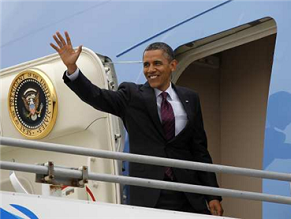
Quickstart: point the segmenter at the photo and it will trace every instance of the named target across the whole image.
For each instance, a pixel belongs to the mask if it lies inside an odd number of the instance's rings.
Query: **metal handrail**
[[[272,202],[291,205],[291,198],[289,197],[274,195],[243,191],[203,186],[186,184],[182,183],[170,182],[155,180],[146,179],[134,177],[120,176],[113,175],[107,174],[98,174],[90,172],[88,174],[88,179],[91,180],[119,183],[130,185],[162,189],[172,190],[184,192],[196,193],[210,195],[216,195],[221,196],[255,200],[258,201],[263,201]],[[49,170],[49,167],[45,166],[26,164],[15,163],[13,162],[0,161],[0,169],[28,172],[32,173],[41,174],[48,174]],[[82,179],[82,170],[73,170],[65,168],[59,167],[54,167],[54,177],[65,177],[77,179]]]
[[[124,153],[93,149],[85,148],[74,146],[70,146],[59,144],[35,141],[16,139],[5,137],[0,137],[0,145],[4,145],[23,148],[40,150],[51,151],[69,154],[103,158],[111,159],[122,160],[139,163],[155,165],[172,167],[185,169],[205,171],[210,172],[225,173],[253,177],[271,179],[286,181],[291,182],[291,174],[260,170],[246,168],[226,166],[224,165],[211,164],[189,161],[165,158],[158,157]]]

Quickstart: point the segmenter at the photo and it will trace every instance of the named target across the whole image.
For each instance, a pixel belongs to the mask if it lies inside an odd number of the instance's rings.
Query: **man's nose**
[[[156,71],[155,67],[153,65],[149,65],[148,71],[149,73],[154,72]]]

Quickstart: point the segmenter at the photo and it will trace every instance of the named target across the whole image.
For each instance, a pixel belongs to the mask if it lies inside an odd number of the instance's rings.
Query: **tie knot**
[[[166,92],[162,92],[161,95],[163,99],[167,99],[167,97],[168,93]]]

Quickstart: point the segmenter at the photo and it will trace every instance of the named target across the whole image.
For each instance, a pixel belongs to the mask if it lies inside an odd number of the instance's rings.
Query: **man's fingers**
[[[223,214],[223,209],[219,201],[217,200],[213,200],[209,202],[209,209],[212,215],[217,215],[222,216]]]
[[[66,40],[68,45],[71,46],[72,46],[71,40],[67,31],[65,31]]]
[[[82,51],[82,46],[81,44],[78,48],[77,52],[78,56],[79,56]]]
[[[56,42],[59,46],[61,48],[63,46],[59,39],[58,39],[56,35],[53,35],[53,37]]]
[[[60,33],[58,32],[56,33],[62,44],[63,45],[64,45],[65,47],[66,43],[64,39]]]
[[[51,47],[54,48],[59,54],[59,48],[52,43],[50,43]]]
[[[215,208],[210,208],[210,211],[212,215],[218,215],[218,213]]]
[[[221,206],[219,205],[214,205],[211,209],[210,207],[211,214],[214,215],[222,216],[223,214],[223,210]]]

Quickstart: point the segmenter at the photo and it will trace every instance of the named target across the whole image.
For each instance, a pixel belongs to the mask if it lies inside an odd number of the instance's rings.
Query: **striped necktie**
[[[161,115],[162,125],[164,132],[165,136],[168,141],[175,137],[175,119],[173,109],[171,105],[167,100],[167,97],[168,93],[166,92],[162,92],[161,95],[162,99],[161,108]],[[174,176],[171,167],[166,167],[165,173],[167,177],[171,179],[173,182]]]
[[[171,105],[167,100],[167,97],[168,93],[166,92],[162,92],[161,94],[162,98],[161,109],[161,115],[162,125],[166,138],[168,141],[172,139],[175,135],[175,119],[173,109]]]

